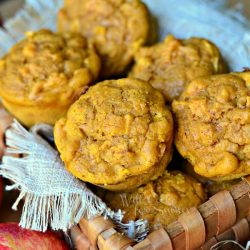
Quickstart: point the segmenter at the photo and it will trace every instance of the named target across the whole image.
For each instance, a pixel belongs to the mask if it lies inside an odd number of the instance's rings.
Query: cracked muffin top
[[[184,40],[180,40],[169,34],[162,43],[159,43],[150,47],[143,47],[135,54],[135,63],[129,76],[147,81],[154,87],[162,92],[168,102],[170,102],[179,97],[179,96],[190,81],[198,77],[227,72],[218,48],[212,43],[207,40],[199,38],[192,38]]]
[[[93,49],[89,48],[85,40],[81,35],[70,33],[60,34],[54,33],[48,30],[41,30],[36,32],[30,32],[26,33],[26,38],[12,47],[9,53],[0,60],[0,95],[6,101],[12,102],[16,104],[25,105],[55,104],[61,106],[67,106],[76,100],[89,84],[93,82],[98,76],[100,69],[100,61]]]
[[[64,0],[64,7],[58,12],[58,30],[62,32],[68,31],[79,32],[94,44],[102,60],[102,65],[103,65],[101,74],[103,78],[124,73],[124,71],[131,62],[135,51],[146,41],[148,35],[149,25],[149,20],[147,8],[140,0]]]
[[[172,114],[166,106],[162,94],[143,81],[131,79],[122,79],[118,80],[109,80],[99,83],[92,87],[71,106],[66,117],[61,119],[56,123],[54,131],[55,139],[56,144],[67,169],[74,175],[82,180],[101,186],[108,189],[121,190],[131,189],[145,183],[150,180],[155,179],[162,174],[171,158],[172,154],[173,125]]]
[[[100,191],[101,196],[108,206],[114,210],[120,209],[125,212],[124,217],[124,222],[129,222],[129,220],[147,219],[151,230],[156,230],[162,226],[164,227],[176,220],[181,213],[192,207],[197,207],[206,200],[206,194],[201,184],[189,176],[178,171],[173,171],[169,172],[165,171],[164,175],[156,180],[145,185],[131,192],[111,192],[109,191],[104,193]]]
[[[179,100],[174,101],[172,104],[173,111],[175,115],[177,128],[175,142],[178,150],[183,157],[187,159],[194,167],[195,172],[202,176],[218,180],[226,180],[235,179],[250,174],[250,72],[243,73],[235,73],[211,76],[199,78],[191,82],[182,94]]]

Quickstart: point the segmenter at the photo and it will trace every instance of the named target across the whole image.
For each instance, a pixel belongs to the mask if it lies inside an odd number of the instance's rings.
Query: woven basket
[[[170,250],[174,249],[176,250],[209,249],[219,241],[226,240],[235,240],[239,242],[244,242],[250,239],[250,176],[235,185],[228,190],[221,191],[209,198],[209,200],[201,205],[197,208],[191,208],[180,216],[177,220],[166,227],[153,232],[144,240],[137,244],[115,230],[114,225],[111,220],[106,220],[100,216],[90,220],[81,219],[79,226],[73,227],[71,231],[72,238],[77,250],[95,249],[104,250]]]

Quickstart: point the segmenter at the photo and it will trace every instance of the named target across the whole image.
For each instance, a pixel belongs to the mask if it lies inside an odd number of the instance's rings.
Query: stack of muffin
[[[98,192],[111,208],[125,210],[125,221],[142,218],[149,221],[152,230],[169,224],[190,207],[199,205],[207,199],[205,190],[200,182],[209,183],[211,192],[225,186],[223,182],[237,179],[250,173],[250,72],[225,74],[227,69],[218,49],[213,43],[201,38],[191,38],[183,41],[170,35],[162,42],[149,46],[145,46],[155,34],[150,21],[150,15],[145,5],[139,0],[65,0],[64,7],[58,12],[58,32],[43,30],[27,33],[26,38],[18,43],[0,61],[0,95],[7,110],[22,123],[28,127],[38,123],[46,123],[54,125],[55,143],[67,170],[79,179],[99,187]],[[190,163],[185,163],[184,169],[189,175],[180,171],[181,163],[172,162],[171,170],[167,167],[176,151]],[[174,140],[176,149],[172,149]]]

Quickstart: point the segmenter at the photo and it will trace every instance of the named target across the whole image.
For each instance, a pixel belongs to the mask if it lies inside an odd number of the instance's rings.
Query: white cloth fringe
[[[52,138],[53,128],[48,125],[41,124],[32,128],[30,133],[25,129],[15,120],[6,133],[7,155],[3,157],[0,169],[0,175],[14,182],[14,184],[6,187],[7,190],[20,189],[20,194],[12,208],[17,210],[17,206],[21,199],[24,199],[24,204],[20,224],[24,228],[41,231],[46,231],[49,226],[55,230],[59,229],[66,231],[73,225],[79,222],[82,217],[90,218],[97,215],[103,215],[104,217],[112,219],[119,229],[126,234],[137,241],[145,237],[148,232],[148,221],[140,220],[126,224],[122,223],[123,214],[121,210],[115,212],[108,208],[104,202],[87,188],[86,184],[78,180],[67,171],[56,150],[49,145],[38,133],[42,134],[46,137]],[[21,154],[22,157],[18,158],[16,154]]]

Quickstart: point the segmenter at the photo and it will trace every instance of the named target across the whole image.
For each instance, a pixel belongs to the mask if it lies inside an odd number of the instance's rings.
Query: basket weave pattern
[[[114,225],[110,220],[106,220],[100,216],[90,220],[82,219],[78,226],[74,227],[71,232],[73,240],[78,250],[92,249],[107,250],[174,250],[210,249],[217,242],[223,240],[232,239],[242,243],[250,237],[250,177],[244,179],[238,184],[227,190],[221,191],[213,196],[206,202],[201,205],[197,208],[191,208],[180,216],[177,220],[166,227],[153,232],[144,240],[137,244],[115,230]],[[91,243],[92,247],[88,248]]]

